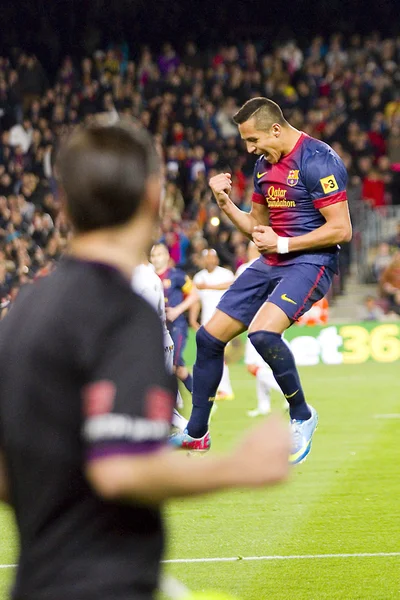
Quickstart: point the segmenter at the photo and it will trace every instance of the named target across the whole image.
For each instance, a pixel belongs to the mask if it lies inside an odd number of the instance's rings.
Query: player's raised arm
[[[229,197],[232,184],[230,173],[223,173],[215,176],[210,179],[209,184],[218,205],[229,218],[236,227],[250,239],[252,239],[252,235],[255,227],[259,225],[268,225],[268,207],[264,204],[258,203],[253,201],[250,213],[240,210]],[[255,190],[255,196],[258,190]]]

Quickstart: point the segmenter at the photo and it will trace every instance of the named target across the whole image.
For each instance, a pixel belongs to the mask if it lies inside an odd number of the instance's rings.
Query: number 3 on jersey
[[[325,194],[328,194],[339,189],[338,185],[334,176],[335,175],[328,175],[330,176],[320,179],[320,182],[322,186],[322,188]]]

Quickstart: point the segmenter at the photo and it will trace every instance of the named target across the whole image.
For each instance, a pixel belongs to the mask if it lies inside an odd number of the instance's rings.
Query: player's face
[[[241,137],[245,141],[247,150],[250,153],[258,156],[264,154],[266,160],[272,164],[276,164],[280,159],[282,155],[280,136],[281,129],[278,124],[273,124],[269,131],[258,130],[255,126],[255,119],[252,118],[238,126]]]
[[[213,271],[218,265],[218,256],[212,253],[208,253],[205,255],[204,262],[205,268],[210,271]]]
[[[157,271],[161,271],[167,268],[169,260],[169,254],[166,249],[162,246],[156,246],[152,248],[150,255],[150,260],[156,270]]]

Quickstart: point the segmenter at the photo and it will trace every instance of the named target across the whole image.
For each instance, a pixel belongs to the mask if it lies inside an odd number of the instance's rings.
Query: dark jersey
[[[278,235],[284,237],[300,236],[316,229],[324,224],[325,220],[319,209],[347,200],[346,190],[347,174],[343,161],[328,145],[303,133],[291,152],[280,159],[276,164],[272,165],[262,156],[257,160],[254,171],[254,185],[253,202],[266,205],[269,210],[269,224]],[[310,263],[337,269],[338,246],[333,246],[328,248],[284,254],[271,254],[265,255],[266,262],[271,265],[287,265],[297,263]]]
[[[165,303],[166,307],[174,307],[180,304],[184,299],[193,289],[193,283],[185,272],[178,268],[169,268],[161,274],[159,276],[163,284]],[[186,326],[187,324],[187,320],[185,315],[183,312],[174,322],[175,326],[181,325]]]
[[[132,292],[128,281],[115,269],[101,264],[65,259],[53,274],[30,286],[20,294],[8,316],[0,323],[0,442],[5,454],[10,480],[12,501],[20,534],[21,550],[13,599],[18,600],[69,600],[74,597],[89,600],[147,600],[152,598],[157,581],[163,542],[161,515],[158,509],[131,503],[106,502],[96,495],[85,478],[84,471],[87,462],[102,456],[149,453],[164,445],[168,434],[175,390],[171,378],[165,371],[161,325],[155,312],[146,302]]]

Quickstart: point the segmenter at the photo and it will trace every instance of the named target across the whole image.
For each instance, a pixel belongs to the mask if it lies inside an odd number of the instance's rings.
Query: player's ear
[[[281,133],[281,127],[278,123],[274,123],[272,126],[272,133],[275,137],[279,137]]]

